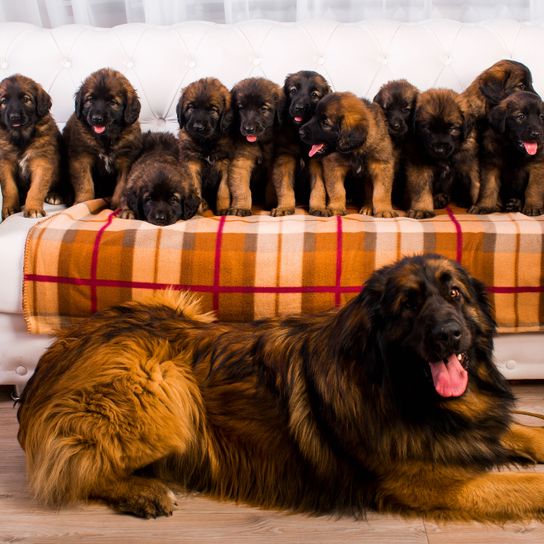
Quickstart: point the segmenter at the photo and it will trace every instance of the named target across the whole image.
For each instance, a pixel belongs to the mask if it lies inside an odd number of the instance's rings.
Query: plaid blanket
[[[544,331],[543,247],[544,216],[533,218],[518,214],[467,215],[451,207],[430,220],[396,219],[377,219],[353,213],[343,217],[320,218],[306,214],[301,208],[292,216],[273,218],[267,212],[247,217],[198,217],[166,227],[158,227],[144,222],[121,220],[99,199],[69,208],[36,224],[29,233],[25,250],[23,306],[29,332],[50,334],[103,308],[129,300],[137,300],[150,291],[170,287],[201,293],[203,310],[214,310],[221,320],[250,320],[268,316],[314,312],[342,305],[359,292],[364,281],[374,270],[403,256],[426,252],[436,252],[458,261],[487,285],[494,305],[500,332]]]

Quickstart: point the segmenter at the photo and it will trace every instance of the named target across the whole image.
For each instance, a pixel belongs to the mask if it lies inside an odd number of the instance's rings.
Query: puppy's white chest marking
[[[114,164],[113,158],[109,155],[101,153],[100,152],[99,157],[103,163],[107,172],[112,173],[114,169],[113,162]]]
[[[24,154],[21,158],[18,163],[18,164],[22,177],[28,177],[29,173],[29,166],[30,158],[28,154]]]

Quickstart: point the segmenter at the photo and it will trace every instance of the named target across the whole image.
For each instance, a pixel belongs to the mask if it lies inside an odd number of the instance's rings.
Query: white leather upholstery
[[[108,66],[123,72],[137,89],[142,105],[140,120],[144,129],[177,131],[175,108],[181,89],[190,82],[205,76],[216,76],[229,87],[242,78],[261,75],[282,84],[287,73],[304,69],[313,69],[323,74],[336,90],[349,90],[371,99],[382,84],[391,79],[406,78],[422,89],[439,86],[462,90],[484,69],[501,58],[512,58],[527,64],[533,73],[535,89],[542,94],[544,90],[544,23],[524,23],[504,21],[470,24],[442,20],[417,23],[402,23],[390,21],[368,21],[348,24],[323,21],[288,23],[254,21],[231,25],[191,22],[170,26],[129,24],[109,29],[87,27],[78,25],[44,29],[21,23],[0,23],[0,79],[18,71],[40,82],[53,98],[53,115],[62,127],[73,110],[74,94],[84,78],[94,70]],[[16,215],[0,226],[0,383],[22,384],[29,376],[49,339],[25,335],[21,308],[22,262],[26,231],[34,221]],[[504,375],[514,378],[544,378],[544,334],[501,337],[497,342],[497,358]]]

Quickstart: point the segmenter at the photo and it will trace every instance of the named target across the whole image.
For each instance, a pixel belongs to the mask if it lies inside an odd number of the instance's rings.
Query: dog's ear
[[[485,74],[479,84],[479,90],[488,101],[493,105],[497,104],[504,98],[505,92],[505,85],[509,75],[501,73],[499,76],[493,73]]]
[[[124,112],[124,119],[126,124],[130,125],[134,123],[138,120],[141,108],[141,104],[137,93],[132,89],[127,95],[125,107]]]
[[[42,87],[38,87],[36,91],[36,111],[37,115],[41,118],[48,114],[52,106],[52,100],[50,96]]]
[[[220,123],[220,127],[221,133],[225,134],[229,133],[233,120],[233,114],[231,110],[230,109],[228,110],[223,112],[221,116]]]
[[[488,115],[488,120],[490,124],[496,131],[500,133],[504,133],[506,129],[506,125],[507,111],[504,106],[500,104],[492,108]]]
[[[182,206],[181,219],[186,220],[192,218],[196,214],[201,203],[201,199],[193,193],[181,199],[182,200]]]
[[[75,114],[77,118],[77,119],[81,120],[83,115],[83,108],[85,89],[83,85],[78,89],[78,90],[75,95]]]
[[[286,98],[282,88],[279,86],[274,95],[275,103],[275,113],[277,122],[281,125],[285,119],[286,109]]]
[[[184,113],[184,111],[183,100],[181,96],[176,107],[176,112],[178,123],[180,128],[184,127],[186,123],[186,119]]]
[[[338,151],[346,153],[354,150],[363,145],[366,139],[368,131],[366,124],[359,120],[357,123],[345,118],[342,120],[339,138],[337,146]]]
[[[143,209],[141,205],[139,192],[134,186],[127,189],[126,196],[126,204],[129,209],[134,212],[136,219],[144,219]]]

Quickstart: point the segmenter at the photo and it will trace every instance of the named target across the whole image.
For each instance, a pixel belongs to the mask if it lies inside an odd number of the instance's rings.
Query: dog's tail
[[[175,311],[179,316],[189,320],[207,323],[212,322],[216,320],[216,316],[213,311],[207,312],[203,312],[201,308],[201,301],[198,294],[188,291],[178,291],[173,288],[168,288],[163,290],[157,291],[151,294],[144,296],[138,304],[144,304],[150,306],[165,306]]]

